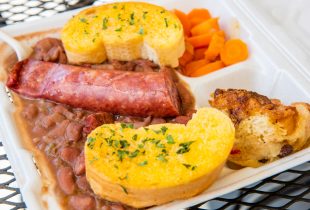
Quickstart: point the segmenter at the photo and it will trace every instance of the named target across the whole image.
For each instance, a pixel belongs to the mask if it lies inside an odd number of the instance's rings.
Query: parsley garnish
[[[122,129],[126,128],[130,128],[133,129],[134,127],[135,126],[131,123],[121,123],[121,127]],[[117,31],[116,29],[115,31]]]
[[[162,126],[161,129],[162,134],[165,135],[165,134],[168,129],[166,126]]]
[[[167,18],[164,18],[165,22],[165,26],[168,27],[168,22]]]
[[[197,167],[198,166],[193,166],[189,164],[181,164],[184,165],[187,169],[191,169],[192,171],[196,169]]]
[[[91,137],[90,137],[88,138],[87,139],[87,146],[91,149],[93,149],[96,139]]]
[[[122,185],[120,185],[120,186],[125,193],[128,194],[128,192],[126,188]]]
[[[173,137],[171,135],[167,135],[166,138],[168,144],[174,144],[175,143]]]
[[[166,154],[159,154],[156,159],[163,162],[167,162],[167,159],[165,158]]]
[[[84,23],[88,24],[87,19],[85,18],[80,18],[80,21]]]
[[[114,30],[117,32],[121,32],[122,31],[122,27],[119,28]]]
[[[127,140],[122,140],[118,141],[120,142],[120,148],[125,148],[129,146],[130,146],[130,145]]]
[[[117,9],[117,5],[115,5],[114,4],[113,9]]]
[[[139,163],[138,165],[140,166],[144,166],[148,164],[148,161],[145,160],[145,161]]]
[[[141,26],[138,33],[141,35],[145,34],[144,33],[144,28],[142,27]]]
[[[132,25],[134,25],[135,21],[134,20],[134,13],[131,13],[130,16],[129,24]]]
[[[163,10],[160,12],[161,14],[165,13],[165,10]]]
[[[136,134],[132,136],[132,140],[136,141],[138,136],[136,135],[138,134]]]
[[[143,14],[143,19],[146,19],[146,15],[149,13],[146,11],[144,11]]]
[[[190,147],[189,149],[190,145],[195,141],[191,141],[187,142],[181,143],[179,145],[180,147],[177,151],[176,153],[178,154],[182,154],[186,153],[190,151]]]
[[[93,164],[93,162],[98,160],[97,156],[96,158],[95,156],[93,159],[88,162],[91,164]]]
[[[102,28],[104,30],[108,29],[107,28],[108,19],[106,17],[103,19]]]
[[[123,180],[128,179],[128,175],[127,173],[125,177],[117,177],[121,180]]]
[[[133,151],[135,152],[131,152],[128,156],[129,158],[133,158],[137,156],[138,155],[140,151],[138,150]]]
[[[144,130],[147,131],[150,129],[145,127],[144,126]]]
[[[126,153],[128,156],[129,152],[126,150],[117,150],[117,154],[119,158],[120,161],[122,162],[122,161],[125,157]]]

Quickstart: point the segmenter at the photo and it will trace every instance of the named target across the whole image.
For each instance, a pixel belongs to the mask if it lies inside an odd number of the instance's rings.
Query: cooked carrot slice
[[[209,62],[205,59],[200,59],[202,60],[192,61],[190,62],[186,65],[184,73],[186,74],[184,75],[190,75],[191,73],[191,72],[195,71],[208,63]]]
[[[186,39],[194,48],[205,47],[209,45],[210,41],[211,41],[212,33],[208,34],[205,34],[197,36],[194,36]]]
[[[175,9],[173,11],[176,16],[178,17],[181,22],[183,26],[184,33],[186,36],[190,36],[191,23],[190,22],[186,14],[179,10]]]
[[[206,20],[199,24],[195,26],[191,29],[191,33],[193,36],[197,36],[198,35],[210,33],[210,31],[215,30],[215,31],[219,30],[218,18],[211,18],[207,20]]]
[[[248,57],[248,50],[247,46],[242,40],[238,39],[234,39],[227,41],[224,46],[220,53],[220,57],[224,64],[226,65],[230,65],[246,60]]]
[[[224,67],[224,65],[222,61],[214,61],[216,62],[209,63],[203,66],[195,71],[194,71],[189,75],[192,77],[196,77],[204,75],[212,72],[222,68]]]
[[[185,44],[185,51],[183,55],[179,59],[179,64],[182,66],[184,66],[189,62],[193,60],[194,52],[194,48],[191,43],[190,43],[186,41]]]
[[[222,34],[223,33],[214,33],[212,37],[208,48],[205,52],[205,58],[209,60],[210,61],[214,61],[219,55],[225,44],[225,39]]]
[[[205,58],[205,53],[207,49],[208,48],[198,48],[200,49],[196,49],[194,52],[194,60],[199,60]]]
[[[194,26],[210,18],[211,18],[211,16],[208,10],[206,9],[194,9],[187,15],[190,22],[191,22],[192,26]]]

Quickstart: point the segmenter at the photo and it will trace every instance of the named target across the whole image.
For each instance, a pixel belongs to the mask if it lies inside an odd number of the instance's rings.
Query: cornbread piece
[[[6,85],[12,90],[22,95],[33,98],[39,98],[46,99],[75,107],[96,111],[101,111],[124,115],[143,116],[169,117],[180,115],[180,105],[178,93],[175,84],[168,68],[163,68],[158,72],[129,72],[113,70],[100,70],[83,67],[31,60],[25,60],[16,64],[11,71]]]
[[[214,94],[213,98],[210,102],[211,106],[226,112],[235,124],[236,130],[236,141],[229,157],[230,161],[243,166],[257,167],[269,162],[282,158],[305,147],[310,137],[310,112],[309,105],[302,103],[297,103],[290,106],[285,106],[278,100],[271,100],[266,97],[254,92],[244,90],[230,89],[227,90],[217,89]]]
[[[84,10],[69,20],[62,30],[61,38],[70,63],[78,64],[83,63],[91,63],[96,64],[101,63],[107,59],[112,60],[128,61],[140,58],[149,59],[162,66],[167,66],[178,67],[178,58],[182,56],[185,48],[182,24],[174,14],[161,7],[146,3],[138,2],[124,2],[120,3],[106,4],[101,6],[93,7]]]
[[[204,190],[213,183],[220,172],[233,145],[234,139],[234,127],[231,121],[225,114],[218,110],[211,108],[200,108],[187,125],[179,124],[158,124],[134,129],[133,124],[106,124],[97,128],[89,134],[85,146],[86,177],[95,193],[105,199],[112,201],[117,201],[135,207],[145,207],[157,205],[178,199],[183,199],[196,195]]]

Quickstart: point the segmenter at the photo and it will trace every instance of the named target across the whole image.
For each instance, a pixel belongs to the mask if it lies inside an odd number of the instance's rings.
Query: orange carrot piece
[[[194,60],[199,60],[205,58],[205,53],[207,49],[208,48],[198,48],[200,49],[196,49],[194,52]]]
[[[192,61],[190,62],[186,65],[184,73],[186,74],[184,75],[190,75],[191,73],[191,72],[195,71],[208,63],[209,62],[205,59],[200,59],[202,60]]]
[[[192,26],[194,26],[210,18],[211,18],[211,16],[208,10],[206,9],[194,9],[187,15],[190,22],[191,22]]]
[[[205,34],[197,36],[192,36],[194,37],[187,38],[187,40],[194,48],[205,47],[209,45],[210,41],[211,41],[212,33],[208,34]]]
[[[181,66],[185,66],[187,63],[193,60],[194,52],[194,48],[189,42],[185,42],[185,51],[182,57],[179,58],[179,63]]]
[[[208,48],[205,52],[205,58],[209,60],[210,61],[214,61],[219,55],[221,51],[224,47],[225,43],[225,39],[222,34],[223,33],[215,33],[212,37]]]
[[[219,26],[218,22],[218,18],[211,18],[207,20],[206,20],[199,24],[195,26],[191,29],[191,33],[193,36],[197,36],[198,35],[210,33],[210,31],[214,30],[217,31],[220,29]]]
[[[191,23],[188,18],[186,14],[179,10],[175,9],[173,11],[176,16],[178,17],[181,22],[183,26],[184,33],[186,36],[190,36],[191,24]]]
[[[195,71],[194,71],[189,75],[192,77],[196,77],[204,75],[212,72],[222,68],[225,66],[222,61],[214,61],[216,62],[209,63],[204,66],[203,66]]]
[[[220,53],[220,57],[224,64],[226,65],[230,65],[246,60],[248,57],[248,50],[247,46],[242,40],[238,39],[233,39],[226,42],[223,49],[222,49]]]

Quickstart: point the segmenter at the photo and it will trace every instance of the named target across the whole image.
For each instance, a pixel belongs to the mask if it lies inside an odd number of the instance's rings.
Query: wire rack
[[[288,209],[305,210],[310,209],[310,161],[299,166],[246,187],[223,196],[195,206],[189,209],[240,209],[244,210],[249,209]],[[87,0],[83,1],[73,0],[10,0],[0,0],[0,26],[4,26],[10,24],[23,21],[30,21],[46,17],[61,12],[78,8],[84,6],[93,4],[95,0]],[[26,209],[12,170],[4,150],[0,137],[0,210],[13,209]],[[104,0],[96,2],[104,2]]]

